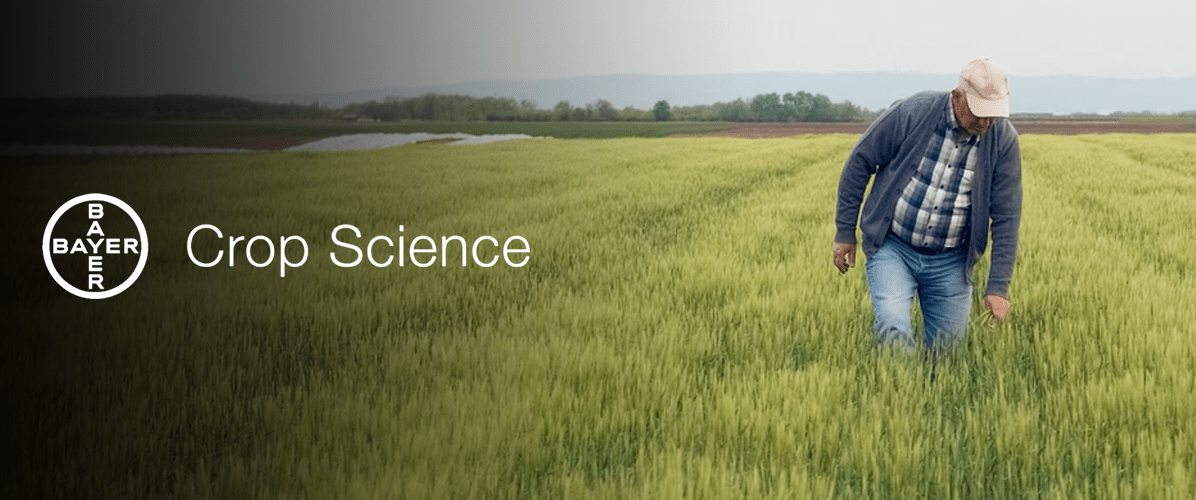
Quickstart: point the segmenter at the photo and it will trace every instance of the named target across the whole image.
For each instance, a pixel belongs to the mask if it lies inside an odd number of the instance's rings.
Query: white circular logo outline
[[[131,286],[144,269],[148,255],[148,237],[143,222],[132,208],[121,200],[108,195],[97,193],[91,193],[78,196],[68,201],[58,208],[49,221],[45,230],[42,243],[43,256],[48,269],[55,281],[67,291],[77,296],[88,299],[103,299],[119,294]],[[138,263],[132,274],[120,285],[114,288],[97,292],[91,292],[80,290],[62,278],[54,266],[51,256],[51,238],[52,232],[59,218],[68,210],[80,204],[89,201],[103,201],[121,208],[134,222],[139,232],[141,243],[141,250]]]

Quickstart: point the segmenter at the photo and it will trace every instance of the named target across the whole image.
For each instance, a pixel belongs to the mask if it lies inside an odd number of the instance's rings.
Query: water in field
[[[352,151],[381,149],[428,141],[445,142],[454,145],[474,145],[505,141],[529,139],[536,138],[525,134],[489,134],[475,135],[463,133],[434,134],[430,133],[367,133],[363,134],[344,134],[315,140],[287,148],[284,151]],[[15,144],[0,144],[0,157],[15,156],[119,155],[205,154],[253,153],[262,151],[240,148],[225,148],[178,146],[42,144],[35,145]]]
[[[22,293],[2,306],[9,323],[2,383],[10,394],[11,436],[20,459],[16,496],[314,497],[921,498],[1189,498],[1196,495],[1196,345],[1191,343],[1194,263],[1190,214],[1196,213],[1196,135],[1022,136],[1025,204],[1009,322],[997,327],[974,303],[970,342],[935,368],[901,355],[871,349],[871,312],[861,260],[843,276],[831,264],[835,188],[854,135],[763,140],[667,139],[512,141],[461,148],[429,143],[374,151],[166,157],[32,158],[13,162],[6,198],[17,207],[9,263],[0,277]],[[68,296],[48,277],[37,246],[48,216],[65,200],[84,192],[102,192],[125,200],[144,217],[153,247],[145,272],[128,291],[102,302]],[[306,264],[282,271],[278,255],[267,267],[264,243],[245,251],[245,242],[259,235],[273,241],[300,235],[310,248]],[[219,264],[205,269],[187,258],[187,237],[201,223],[221,229],[198,233],[194,249],[203,260],[227,253]],[[527,240],[526,266],[507,265],[501,246],[515,235]],[[331,237],[342,223],[361,231],[337,234],[366,254],[352,268],[334,265],[358,257]],[[245,237],[231,253],[228,238]]]

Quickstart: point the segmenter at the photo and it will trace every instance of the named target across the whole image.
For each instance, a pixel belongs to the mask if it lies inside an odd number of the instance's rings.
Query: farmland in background
[[[4,144],[142,145],[265,149],[280,149],[336,135],[376,133],[465,133],[474,135],[495,134],[520,134],[566,138],[660,137],[670,135],[709,132],[732,128],[736,124],[723,122],[387,122],[301,121],[212,121],[190,120],[160,121],[136,120],[42,120],[19,122],[0,122]]]
[[[125,145],[130,146],[170,146],[277,150],[337,135],[384,133],[406,134],[410,133],[523,134],[567,139],[592,138],[689,136],[718,136],[748,138],[772,138],[798,135],[836,133],[861,134],[868,122],[793,122],[759,123],[655,121],[617,122],[404,122],[170,120],[30,120],[19,122],[0,120],[0,145],[69,144],[91,146]],[[1125,116],[1116,118],[1015,118],[1013,122],[1021,134],[1196,133],[1196,119],[1188,117],[1158,117]]]
[[[523,141],[466,147],[425,144],[365,152],[139,157],[6,159],[5,203],[11,203],[7,260],[0,277],[17,294],[0,306],[7,323],[0,384],[7,396],[5,438],[17,460],[3,497],[210,498],[677,498],[951,498],[1190,498],[1196,495],[1196,355],[1191,214],[1196,213],[1196,135],[1120,135],[1023,137],[1025,203],[1010,322],[996,327],[974,302],[969,343],[938,368],[870,348],[870,312],[862,263],[842,277],[830,263],[835,187],[854,135],[829,135],[751,141],[719,138]],[[63,293],[47,275],[38,245],[46,220],[63,201],[89,191],[109,194],[128,202],[145,219],[152,247],[146,270],[131,289],[109,300],[88,301]],[[531,260],[522,268],[459,266],[460,254],[449,253],[450,265],[336,268],[329,233],[337,224],[354,224],[365,236],[525,236]],[[303,236],[312,248],[308,263],[281,276],[276,266],[197,267],[186,258],[186,235],[199,224],[215,224],[227,236]],[[198,248],[208,256],[225,243],[212,237]],[[987,259],[976,270],[983,283]]]

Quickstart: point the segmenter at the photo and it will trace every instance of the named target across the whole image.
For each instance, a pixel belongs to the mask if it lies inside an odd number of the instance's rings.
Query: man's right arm
[[[899,150],[902,124],[901,101],[897,101],[876,119],[861,136],[845,163],[839,181],[835,220],[836,226],[835,242],[855,245],[856,241],[856,229],[864,193],[870,179],[879,166],[887,165]]]

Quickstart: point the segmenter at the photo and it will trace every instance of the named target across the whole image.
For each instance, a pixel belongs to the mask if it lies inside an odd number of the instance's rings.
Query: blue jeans
[[[946,350],[964,339],[970,312],[972,286],[968,284],[964,273],[966,248],[934,255],[927,255],[917,252],[897,236],[890,234],[875,253],[866,260],[866,272],[875,316],[874,327],[877,345],[890,345],[913,352],[923,349],[934,351]],[[911,306],[916,291],[922,313],[925,333],[921,342],[916,341],[911,323]]]

